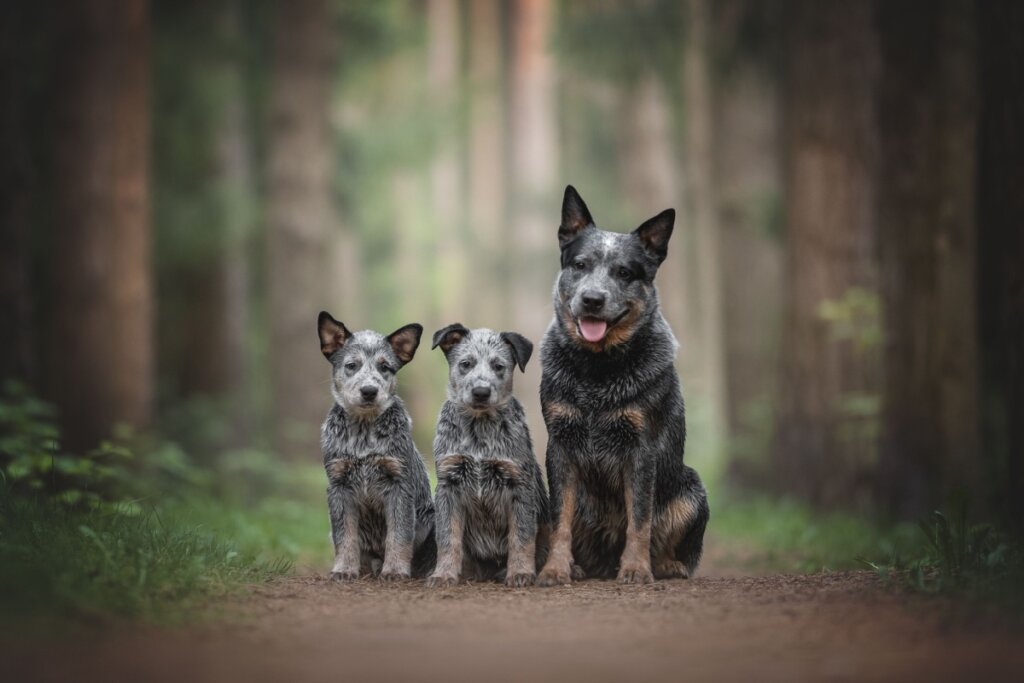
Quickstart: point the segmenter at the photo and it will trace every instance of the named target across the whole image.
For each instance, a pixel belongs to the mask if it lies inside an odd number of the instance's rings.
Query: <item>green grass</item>
[[[739,499],[722,496],[713,507],[709,529],[714,538],[721,539],[726,545],[739,547],[738,560],[749,568],[777,571],[808,572],[843,569],[865,568],[867,562],[890,562],[897,558],[917,557],[924,551],[925,541],[916,526],[909,524],[882,525],[847,513],[819,513],[804,504],[762,496]]]
[[[196,522],[200,514],[218,516],[213,503],[203,503],[194,518],[171,509],[154,509],[135,514],[77,509],[51,502],[0,496],[0,604],[4,605],[0,619],[20,623],[68,618],[109,619],[124,618],[158,621],[180,618],[206,598],[222,595],[290,572],[293,554],[274,546],[263,547],[252,530],[240,535],[245,542],[238,542],[229,531],[240,528],[236,510],[222,509],[218,526]],[[255,519],[278,517],[272,509],[255,513]],[[272,537],[275,533],[270,525],[261,527],[254,521]]]

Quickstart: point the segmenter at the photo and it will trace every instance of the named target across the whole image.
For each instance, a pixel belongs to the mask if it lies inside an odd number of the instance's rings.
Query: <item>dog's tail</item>
[[[689,527],[676,548],[675,554],[677,560],[683,563],[687,570],[689,577],[693,577],[701,559],[703,551],[703,540],[710,513],[706,491],[695,470],[686,466],[686,489],[683,495],[688,498],[693,507],[697,512]]]

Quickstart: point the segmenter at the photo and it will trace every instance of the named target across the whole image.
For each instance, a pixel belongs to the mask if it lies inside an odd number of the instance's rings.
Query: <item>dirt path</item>
[[[591,581],[564,588],[508,590],[496,585],[472,585],[431,592],[419,585],[384,586],[368,581],[337,585],[318,575],[288,578],[221,605],[222,615],[202,625],[183,629],[116,630],[52,642],[9,642],[0,648],[8,680],[97,681],[329,681],[333,683],[368,680],[471,681],[551,680],[557,681],[722,680],[757,681],[828,680],[1020,680],[1024,675],[1024,637],[986,618],[968,616],[944,601],[904,595],[885,588],[868,572],[810,575],[730,576],[712,560],[703,577],[636,587]]]

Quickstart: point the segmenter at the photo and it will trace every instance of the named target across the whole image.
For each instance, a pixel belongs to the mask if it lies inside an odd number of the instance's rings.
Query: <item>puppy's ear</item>
[[[559,247],[563,248],[576,237],[586,228],[594,225],[591,215],[585,203],[573,186],[567,185],[563,199],[561,223],[558,232]]]
[[[674,227],[675,209],[667,209],[645,222],[632,233],[639,238],[648,252],[655,257],[659,266],[667,256],[667,247]]]
[[[330,361],[331,356],[346,343],[352,334],[342,322],[335,320],[327,311],[320,311],[318,318],[318,333],[321,351],[326,358]]]
[[[523,336],[514,332],[502,332],[499,336],[504,341],[509,344],[512,350],[513,358],[521,371],[525,371],[525,367],[532,354],[533,348],[533,344]]]
[[[437,348],[439,345],[447,358],[451,349],[463,340],[463,338],[469,334],[469,330],[460,323],[454,323],[435,332],[433,336],[432,345],[432,349]]]
[[[412,360],[419,345],[423,329],[422,325],[414,323],[402,327],[389,335],[387,339],[396,356],[403,365],[407,364]]]

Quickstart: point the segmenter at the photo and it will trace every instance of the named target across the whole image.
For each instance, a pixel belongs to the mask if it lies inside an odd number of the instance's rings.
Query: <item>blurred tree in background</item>
[[[0,72],[6,100],[0,121],[0,371],[56,405],[69,452],[83,454],[124,424],[178,443],[194,462],[213,468],[232,458],[318,463],[318,424],[330,404],[327,367],[313,342],[315,313],[326,308],[353,329],[389,331],[414,320],[431,332],[451,322],[519,331],[538,343],[550,318],[552,284],[558,269],[558,200],[567,182],[579,188],[602,228],[626,231],[670,205],[680,210],[668,258],[658,278],[661,305],[681,344],[678,363],[690,410],[689,460],[713,481],[805,499],[816,505],[915,518],[963,488],[986,513],[1022,520],[1024,424],[1022,228],[1023,12],[1014,1],[687,0],[587,1],[528,0],[96,2],[65,0],[54,6],[8,3],[1,9]],[[425,343],[398,382],[413,414],[418,445],[426,453],[446,383],[445,360]],[[537,401],[538,361],[517,381],[540,456],[546,439]]]

